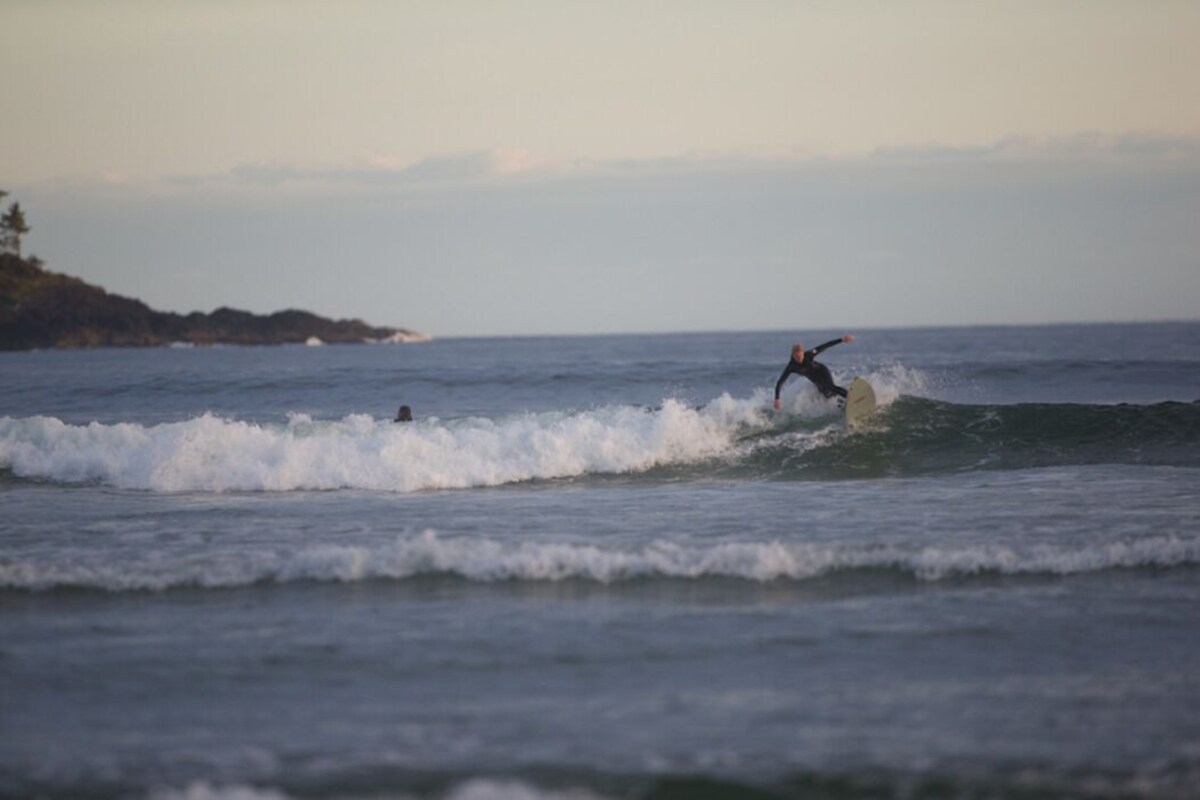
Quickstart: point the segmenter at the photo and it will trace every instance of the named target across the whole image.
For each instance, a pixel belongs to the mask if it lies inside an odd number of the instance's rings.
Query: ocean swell
[[[400,581],[426,576],[452,577],[480,583],[576,580],[607,584],[647,579],[736,579],[754,582],[803,581],[833,575],[888,571],[926,582],[983,575],[1071,575],[1123,568],[1165,568],[1200,564],[1200,537],[1157,535],[1072,546],[940,545],[936,546],[815,544],[774,541],[683,544],[661,539],[625,549],[574,542],[512,542],[476,537],[444,537],[430,530],[378,545],[317,545],[299,548],[222,551],[171,557],[163,553],[129,552],[120,558],[76,553],[48,558],[0,558],[0,588],[23,590],[77,588],[116,591],[157,591],[185,587],[213,589],[242,587],[262,583]]]

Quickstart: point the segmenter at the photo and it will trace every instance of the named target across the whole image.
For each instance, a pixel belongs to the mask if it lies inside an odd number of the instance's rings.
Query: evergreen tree
[[[31,229],[26,222],[24,214],[18,203],[13,202],[8,211],[0,220],[0,248],[18,257],[21,255],[21,237],[28,233]]]

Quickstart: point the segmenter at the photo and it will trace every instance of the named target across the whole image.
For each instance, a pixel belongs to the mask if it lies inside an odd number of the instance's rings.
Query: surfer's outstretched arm
[[[811,351],[814,355],[818,354],[835,345],[841,343],[850,343],[854,341],[854,336],[850,334],[846,334],[838,339],[834,339],[817,346]]]

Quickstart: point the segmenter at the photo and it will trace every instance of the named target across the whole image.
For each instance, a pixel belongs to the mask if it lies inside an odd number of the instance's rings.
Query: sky
[[[24,246],[49,266],[169,311],[299,308],[447,336],[1196,319],[1200,291],[1200,3],[1109,0],[1010,2],[534,2],[312,2],[0,0],[0,186],[20,202],[33,229]]]

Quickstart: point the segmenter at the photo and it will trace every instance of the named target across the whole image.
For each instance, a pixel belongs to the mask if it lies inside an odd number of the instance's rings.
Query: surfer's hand
[[[777,412],[781,409],[781,400],[779,399],[775,399],[774,402],[774,408]]]
[[[842,338],[842,343],[851,343],[855,341],[854,335],[850,334],[845,334]]]

